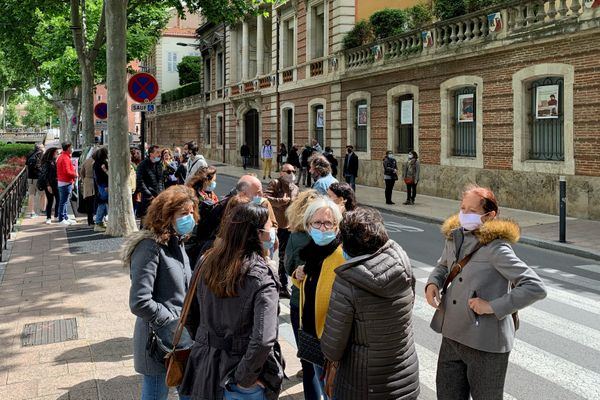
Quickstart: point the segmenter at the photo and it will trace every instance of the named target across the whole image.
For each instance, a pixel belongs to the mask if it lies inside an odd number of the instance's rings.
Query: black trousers
[[[386,203],[390,203],[392,202],[392,198],[393,188],[395,184],[395,180],[393,179],[384,179],[385,183],[385,195]]]
[[[53,203],[55,200],[55,218],[58,218],[59,202],[58,187],[54,186],[56,187],[52,187],[52,193],[49,192],[47,188],[44,189],[46,196],[47,200],[46,209],[46,218],[51,220],[52,214]]]
[[[474,349],[447,338],[443,338],[438,359],[436,382],[437,400],[468,400],[470,394],[474,400],[503,400],[504,386],[509,357],[509,353],[490,353]]]
[[[279,242],[279,263],[278,270],[280,281],[282,288],[287,288],[288,284],[288,276],[284,267],[285,253],[287,245],[290,235],[290,231],[287,229],[279,228],[277,231],[277,235]]]
[[[412,183],[414,184],[407,184],[407,201],[411,201],[414,202],[416,197],[417,191],[417,183]]]
[[[91,226],[95,224],[94,218],[95,208],[95,196],[92,196],[84,198],[84,203],[87,216],[87,221],[89,226]]]

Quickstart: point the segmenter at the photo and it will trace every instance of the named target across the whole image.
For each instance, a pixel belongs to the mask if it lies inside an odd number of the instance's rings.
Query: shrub
[[[371,15],[370,20],[374,33],[377,39],[381,39],[400,34],[406,31],[408,26],[408,16],[407,11],[399,9],[389,9],[388,8],[378,11]]]
[[[200,81],[200,74],[202,66],[201,63],[201,56],[184,56],[181,61],[177,66],[178,71],[179,75],[179,84],[184,85]]]
[[[406,10],[408,15],[408,28],[411,30],[420,29],[429,24],[433,22],[433,11],[431,5],[427,3],[425,4],[421,3],[414,6]]]
[[[6,158],[14,156],[15,158],[22,157],[26,157],[33,151],[34,145],[32,144],[22,144],[24,143],[10,144],[0,143],[0,163],[4,163]]]
[[[464,0],[434,0],[433,12],[436,17],[441,20],[449,19],[465,14],[466,10]]]
[[[506,2],[506,0],[464,0],[465,4],[465,9],[466,13],[469,13],[477,11],[488,7]]]
[[[349,49],[357,47],[373,42],[375,38],[371,24],[368,21],[364,20],[358,22],[353,28],[352,30],[347,33],[343,40],[343,45],[344,49]]]
[[[201,86],[200,82],[195,82],[180,87],[176,89],[166,92],[161,95],[161,104],[165,104],[169,102],[175,101],[183,98],[193,96],[201,93]]]

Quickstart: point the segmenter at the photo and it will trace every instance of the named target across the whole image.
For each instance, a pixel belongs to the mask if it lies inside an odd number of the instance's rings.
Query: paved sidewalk
[[[571,218],[567,218],[567,243],[559,243],[559,216],[522,210],[500,207],[500,217],[517,221],[522,229],[522,235],[521,242],[549,249],[589,258],[600,260],[600,221],[596,221]],[[367,186],[357,185],[357,198],[360,203],[400,215],[416,218],[430,222],[441,223],[448,217],[458,212],[460,201],[417,194],[416,205],[402,205],[405,199],[404,184],[399,182],[395,186],[393,197],[394,205],[385,204],[384,189]],[[215,161],[209,161],[209,164],[216,165],[219,173],[234,176],[240,176],[245,173],[254,173],[260,178],[262,171],[251,169],[244,171],[242,167],[228,165]],[[274,173],[271,177],[276,177],[279,173]]]
[[[24,219],[12,244],[10,258],[6,264],[3,279],[0,275],[0,400],[34,399],[39,400],[132,400],[140,398],[141,376],[133,371],[132,338],[134,319],[128,308],[129,270],[124,268],[116,252],[96,254],[71,253],[65,229],[83,229],[82,223],[70,228],[55,224],[46,226],[44,218]],[[78,339],[59,343],[31,346],[22,346],[22,333],[26,324],[75,318],[78,332]],[[299,368],[293,344],[282,338],[282,346],[288,363],[286,371],[291,378],[281,398],[289,400],[302,399],[301,384],[295,375]],[[105,236],[92,233],[98,237],[88,239],[101,243]],[[45,335],[38,338],[51,342],[56,338]]]

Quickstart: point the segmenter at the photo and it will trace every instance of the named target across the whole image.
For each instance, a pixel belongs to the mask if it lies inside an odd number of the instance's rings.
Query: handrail
[[[0,260],[2,260],[3,250],[7,249],[7,243],[13,227],[16,223],[24,200],[27,194],[28,187],[27,182],[27,168],[23,168],[19,174],[13,180],[0,195]]]

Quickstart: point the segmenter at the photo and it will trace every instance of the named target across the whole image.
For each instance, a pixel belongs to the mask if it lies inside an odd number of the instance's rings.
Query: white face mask
[[[481,218],[484,216],[479,214],[473,213],[465,213],[461,210],[459,213],[459,220],[460,224],[465,230],[472,231],[477,229],[481,226],[483,222]]]
[[[408,159],[413,159],[414,158],[413,154],[409,154],[408,157]]]

